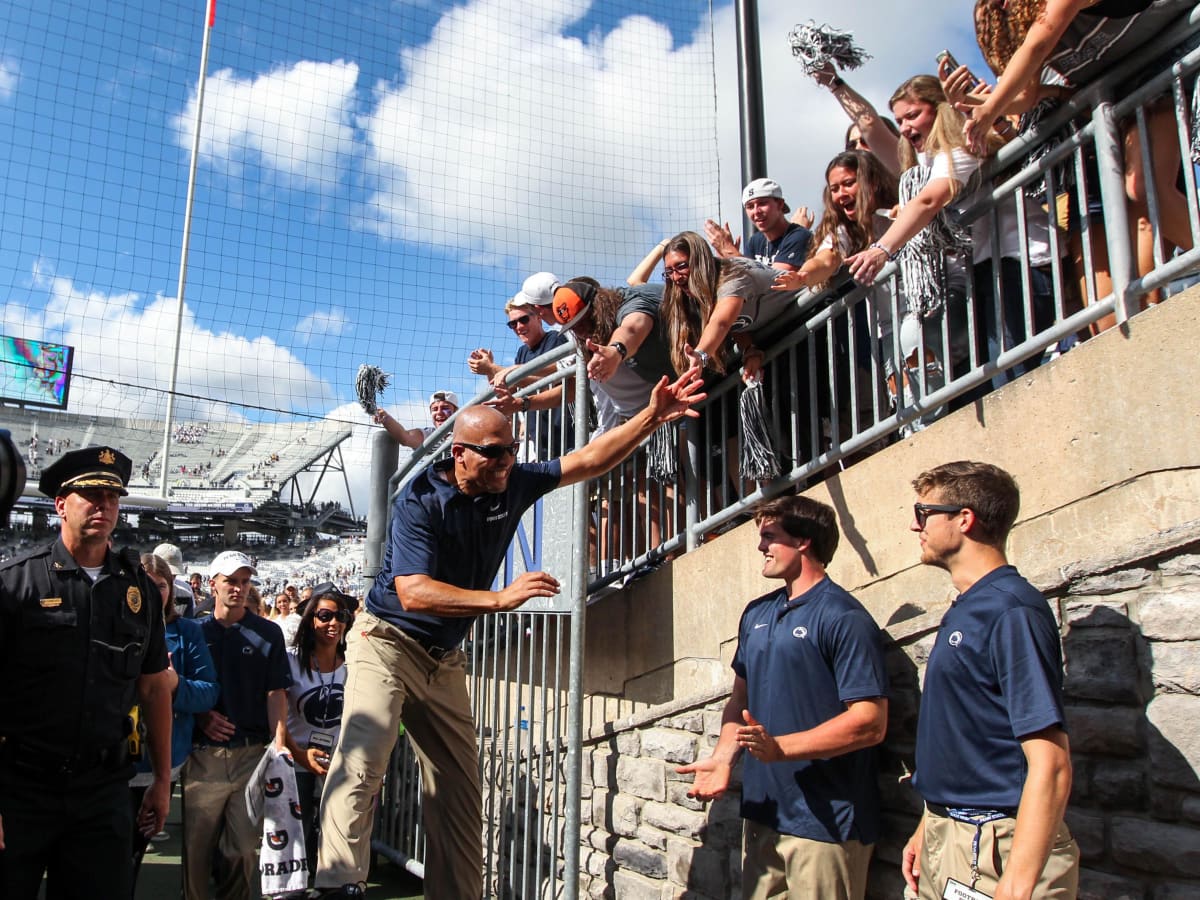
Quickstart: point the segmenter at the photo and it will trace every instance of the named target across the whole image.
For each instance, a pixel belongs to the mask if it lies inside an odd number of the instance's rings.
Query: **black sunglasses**
[[[518,450],[519,444],[515,442],[508,444],[501,443],[482,445],[463,442],[457,442],[453,445],[470,449],[476,453],[490,460],[500,459],[507,454],[515,456]]]
[[[529,314],[525,314],[507,322],[507,327],[514,332],[519,325],[527,325],[530,321],[531,317]]]
[[[314,618],[324,624],[326,624],[335,619],[340,623],[348,625],[352,617],[350,612],[343,610],[318,609],[314,613]]]
[[[954,505],[915,503],[913,508],[915,521],[920,528],[924,528],[930,514],[943,513],[953,515],[961,512],[965,507]]]

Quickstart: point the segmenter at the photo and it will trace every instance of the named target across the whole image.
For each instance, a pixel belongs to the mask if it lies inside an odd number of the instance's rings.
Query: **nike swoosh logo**
[[[759,629],[760,628],[767,627],[767,623],[759,623],[754,626],[755,630]]]

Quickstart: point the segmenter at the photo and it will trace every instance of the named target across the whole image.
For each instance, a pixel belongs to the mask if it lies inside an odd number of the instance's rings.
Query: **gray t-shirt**
[[[743,299],[743,306],[730,330],[731,333],[754,333],[785,310],[794,297],[789,293],[772,291],[772,285],[779,271],[754,261],[739,260],[733,263],[726,261],[722,267],[722,274],[717,286],[717,300],[730,296],[735,296]]]

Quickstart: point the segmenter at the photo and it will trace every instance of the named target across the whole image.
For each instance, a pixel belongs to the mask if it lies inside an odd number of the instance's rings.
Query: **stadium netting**
[[[464,364],[473,348],[490,347],[499,361],[510,361],[518,345],[504,326],[503,304],[533,271],[619,283],[654,243],[719,211],[712,15],[708,2],[579,3],[477,0],[461,3],[219,0],[211,32],[180,336],[175,423],[218,427],[327,419],[365,433],[366,416],[354,403],[354,375],[360,363],[371,362],[394,376],[381,402],[413,425],[427,424],[426,397],[437,388],[472,396],[482,385]],[[206,10],[204,1],[17,2],[0,6],[0,286],[4,335],[72,346],[75,355],[66,414],[163,422],[174,357],[181,247]]]

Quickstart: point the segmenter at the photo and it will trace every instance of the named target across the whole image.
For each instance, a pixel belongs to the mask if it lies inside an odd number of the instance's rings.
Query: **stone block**
[[[1065,817],[1067,825],[1080,849],[1081,860],[1085,862],[1102,860],[1105,854],[1105,825],[1104,816],[1076,809],[1068,809]]]
[[[661,900],[662,882],[651,880],[630,871],[617,870],[613,876],[614,900]]]
[[[1128,604],[1125,600],[1118,597],[1101,598],[1091,597],[1084,597],[1077,599],[1064,602],[1064,618],[1067,625],[1073,628],[1099,627],[1104,626],[1129,627]]]
[[[612,789],[616,788],[616,765],[618,758],[606,748],[594,750],[592,754],[592,773],[591,780],[593,785],[598,788]]]
[[[1150,583],[1154,574],[1143,568],[1130,568],[1082,578],[1074,582],[1069,589],[1071,595],[1100,595],[1117,593],[1139,588]]]
[[[1096,762],[1092,774],[1091,799],[1104,807],[1128,810],[1144,810],[1148,802],[1147,786],[1143,764],[1139,762],[1123,762],[1105,760]]]
[[[592,900],[615,900],[615,892],[613,886],[610,882],[603,879],[593,878],[587,888],[587,896]]]
[[[1120,704],[1137,704],[1142,702],[1134,633],[1129,629],[1089,628],[1070,632],[1064,643],[1064,652],[1066,673],[1064,686],[1067,696],[1074,698]]]
[[[646,799],[663,801],[666,796],[666,766],[661,760],[620,757],[616,767],[616,779],[619,790]]]
[[[1078,900],[1145,900],[1145,890],[1140,883],[1127,878],[1103,872],[1081,868]]]
[[[1141,871],[1168,877],[1200,877],[1200,829],[1191,826],[1167,824],[1129,817],[1114,817],[1111,824],[1112,858],[1120,864]]]
[[[688,764],[696,760],[697,746],[696,737],[688,732],[662,728],[652,728],[641,733],[641,753],[643,757],[659,759],[676,764]]]
[[[617,753],[621,756],[636,756],[641,755],[640,746],[640,737],[639,732],[632,730],[619,733],[616,737],[616,745]]]
[[[666,878],[666,854],[639,841],[623,838],[617,841],[613,851],[613,859],[620,868],[658,879]],[[618,896],[622,896],[618,886]]]
[[[1200,584],[1188,584],[1181,586],[1142,593],[1139,617],[1143,636],[1150,640],[1172,641],[1189,640],[1200,640]]]
[[[1137,757],[1143,753],[1143,724],[1144,714],[1141,708],[1132,707],[1068,705],[1065,710],[1071,749],[1075,752],[1123,757]]]
[[[1200,575],[1200,554],[1184,554],[1160,561],[1158,567],[1159,573],[1163,576],[1169,577],[1178,576],[1189,576]]]
[[[666,722],[667,726],[676,729],[690,732],[694,734],[702,734],[704,730],[704,714],[702,710],[697,710],[669,718]]]
[[[1150,643],[1152,681],[1156,689],[1168,693],[1200,694],[1200,641],[1188,641],[1171,642],[1155,641]]]
[[[700,892],[715,897],[726,897],[725,855],[715,850],[670,837],[667,848],[668,877],[671,882],[691,889],[691,897]]]
[[[706,808],[704,802],[687,795],[692,786],[691,782],[668,781],[667,788],[667,802],[694,811],[702,811]]]
[[[1193,882],[1189,884],[1179,883],[1165,883],[1154,886],[1152,895],[1153,900],[1196,900],[1200,895],[1200,885]]]
[[[638,798],[625,794],[614,794],[611,798],[611,805],[610,820],[604,824],[613,833],[624,836],[632,836],[636,833],[639,823],[639,815],[642,803]]]
[[[590,821],[593,826],[607,830],[610,826],[609,804],[610,792],[606,790],[593,790],[591,801],[591,812]]]
[[[723,709],[717,710],[706,710],[703,714],[703,734],[710,737],[715,738],[719,737],[722,724],[723,714]]]
[[[592,850],[588,850],[583,853],[580,866],[591,876],[599,878],[608,878],[615,869],[615,865],[608,854]]]
[[[1146,715],[1150,727],[1148,737],[1151,764],[1150,773],[1155,782],[1192,791],[1200,790],[1200,727],[1200,697],[1178,694],[1163,694],[1154,698],[1147,706]]]
[[[703,833],[707,825],[707,816],[702,812],[694,811],[663,803],[647,802],[642,809],[642,818],[645,823],[666,831],[692,838],[699,838]]]
[[[639,841],[656,850],[665,851],[667,847],[668,834],[642,823],[638,828],[635,836]]]

